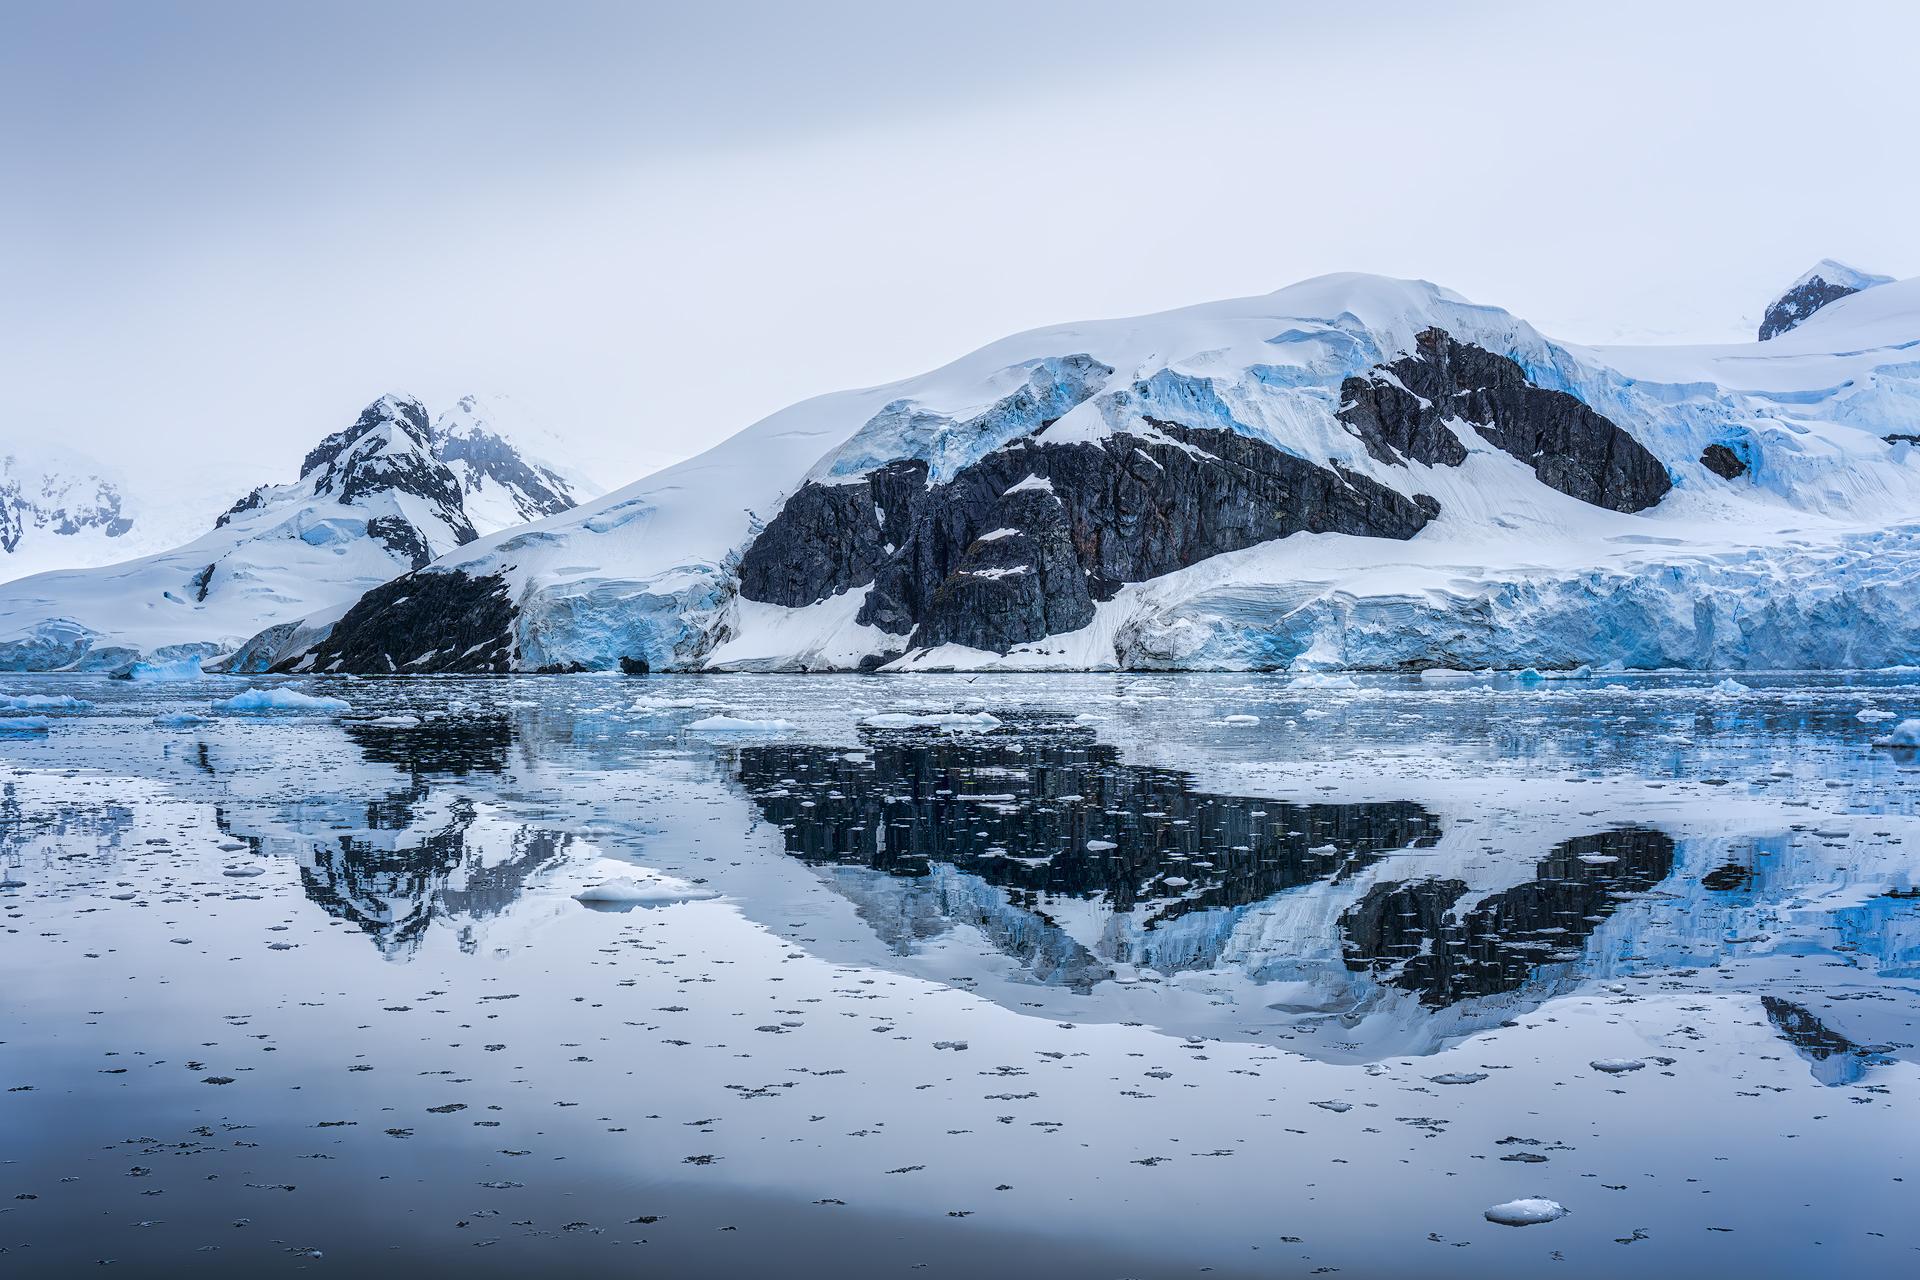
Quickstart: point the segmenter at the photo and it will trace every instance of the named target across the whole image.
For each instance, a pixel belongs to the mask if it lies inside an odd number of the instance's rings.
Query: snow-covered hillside
[[[1837,299],[1764,345],[1599,349],[1554,342],[1517,317],[1424,282],[1340,274],[1258,297],[1014,335],[917,379],[812,399],[775,414],[701,456],[553,519],[475,542],[364,598],[319,644],[275,655],[288,668],[367,670],[613,669],[624,659],[677,669],[1577,666],[1787,668],[1920,662],[1920,363],[1920,281],[1883,284]]]
[[[330,435],[305,456],[297,482],[258,487],[217,517],[211,530],[172,550],[105,567],[49,572],[0,585],[0,669],[117,670],[138,659],[217,658],[264,630],[284,641],[294,634],[287,624],[310,614],[343,607],[374,586],[427,563],[477,536],[519,522],[522,510],[545,515],[570,507],[574,496],[558,470],[523,456],[491,427],[485,410],[470,398],[436,430],[419,400],[390,394],[368,406],[352,425]],[[470,509],[463,477],[479,498]]]

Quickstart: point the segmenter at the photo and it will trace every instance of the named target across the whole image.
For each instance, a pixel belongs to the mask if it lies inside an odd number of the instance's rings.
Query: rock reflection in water
[[[1418,992],[1423,1003],[1438,1008],[1471,998],[1518,990],[1544,964],[1579,960],[1585,940],[1628,898],[1652,888],[1672,872],[1675,842],[1663,832],[1642,827],[1624,827],[1563,841],[1536,865],[1535,879],[1491,895],[1456,911],[1469,891],[1464,881],[1438,878],[1378,884],[1340,918],[1349,970],[1371,973],[1389,985]]]
[[[461,921],[460,946],[469,952],[478,946],[477,921],[502,914],[521,896],[528,879],[563,862],[576,837],[512,821],[439,779],[503,771],[514,738],[510,722],[503,717],[447,716],[406,724],[348,721],[342,728],[370,763],[394,766],[411,774],[409,786],[358,804],[344,822],[342,805],[300,806],[280,817],[283,824],[312,828],[297,851],[302,889],[314,904],[365,931],[387,957],[403,958],[415,951],[435,921]],[[260,850],[268,842],[222,814],[222,826]]]
[[[898,876],[927,877],[937,864],[958,868],[1006,890],[1013,904],[1036,909],[1044,895],[1098,899],[1117,913],[1140,911],[1140,925],[1148,929],[1191,912],[1248,905],[1297,886],[1346,876],[1392,851],[1436,843],[1440,824],[1428,810],[1409,802],[1304,805],[1200,792],[1179,772],[1122,764],[1118,752],[1079,728],[1045,725],[1019,736],[870,731],[864,752],[791,744],[745,746],[734,759],[738,779],[769,821],[781,828],[788,852],[810,861],[861,865]]]
[[[1887,1060],[1883,1056],[1892,1046],[1861,1046],[1829,1027],[1806,1006],[1771,995],[1762,995],[1762,1003],[1770,1022],[1781,1037],[1793,1046],[1808,1063],[1815,1079],[1828,1086],[1854,1084],[1864,1076],[1868,1065]]]

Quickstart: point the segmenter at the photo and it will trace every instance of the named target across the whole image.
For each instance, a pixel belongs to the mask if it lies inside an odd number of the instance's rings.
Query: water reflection
[[[384,955],[401,960],[414,953],[436,922],[457,922],[460,948],[476,950],[483,921],[506,913],[534,878],[565,863],[577,837],[513,820],[494,805],[445,780],[504,772],[515,737],[511,720],[500,716],[445,715],[345,722],[341,729],[367,762],[404,771],[407,785],[363,802],[304,802],[275,812],[271,830],[256,829],[255,811],[220,812],[220,828],[260,852],[291,854],[299,863],[301,888],[311,902],[367,934]]]
[[[768,820],[781,828],[789,852],[808,861],[861,865],[896,876],[927,877],[939,866],[958,868],[1007,891],[1010,903],[1043,914],[1047,897],[1097,899],[1116,913],[1138,912],[1141,928],[1152,928],[1193,912],[1245,906],[1308,883],[1344,879],[1391,851],[1431,846],[1440,836],[1436,817],[1413,803],[1299,804],[1199,792],[1179,772],[1122,764],[1118,752],[1081,728],[1042,724],[1021,735],[935,735],[870,730],[863,753],[789,743],[748,747],[736,754],[736,776]]]
[[[1673,869],[1675,843],[1663,832],[1641,827],[1625,827],[1564,841],[1535,866],[1535,879],[1467,904],[1469,885],[1457,879],[1429,879],[1378,884],[1340,918],[1349,970],[1370,972],[1390,985],[1418,992],[1423,1003],[1435,1007],[1521,988],[1543,964],[1579,961],[1585,941],[1622,903],[1660,883]]]

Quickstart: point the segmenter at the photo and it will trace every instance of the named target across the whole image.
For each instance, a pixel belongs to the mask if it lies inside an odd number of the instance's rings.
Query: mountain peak
[[[1826,258],[1816,263],[1793,282],[1767,309],[1758,333],[1759,340],[1766,341],[1796,327],[1819,309],[1839,299],[1875,286],[1892,283],[1892,277],[1865,272],[1834,259]]]
[[[343,451],[370,434],[391,427],[405,436],[422,452],[432,452],[432,430],[425,405],[416,397],[390,392],[368,404],[353,424],[324,438],[302,461],[299,474],[303,478],[318,468],[332,463]]]

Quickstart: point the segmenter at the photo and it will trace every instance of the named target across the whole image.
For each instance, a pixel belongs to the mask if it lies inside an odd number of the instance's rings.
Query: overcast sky
[[[0,440],[52,438],[156,475],[206,456],[287,480],[305,448],[387,388],[412,391],[438,410],[466,391],[509,393],[570,441],[609,486],[706,446],[794,399],[917,373],[1018,329],[1259,292],[1334,269],[1423,277],[1517,312],[1563,339],[1657,341],[1748,336],[1770,295],[1822,255],[1902,277],[1920,273],[1920,180],[1912,83],[1920,4],[1627,3],[901,3],[202,3],[6,0],[0,21]]]

